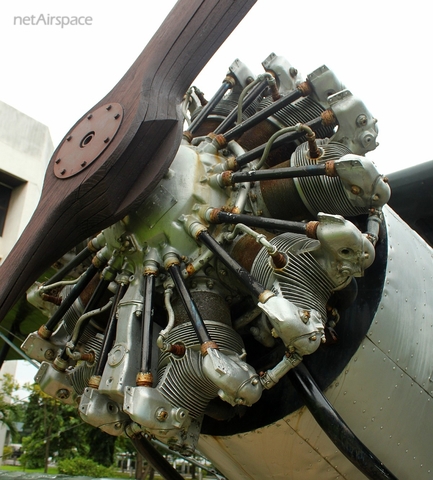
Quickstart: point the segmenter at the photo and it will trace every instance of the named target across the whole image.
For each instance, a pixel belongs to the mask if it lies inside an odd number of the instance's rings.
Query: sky
[[[220,85],[231,63],[238,57],[256,74],[262,73],[261,62],[272,52],[284,56],[305,76],[325,63],[355,96],[360,98],[378,121],[380,146],[368,155],[384,174],[433,159],[428,136],[432,126],[433,97],[429,88],[433,72],[433,57],[430,51],[430,7],[426,0],[396,1],[311,0],[302,3],[289,0],[259,0],[194,82],[210,98]],[[171,0],[123,0],[119,2],[76,0],[69,2],[55,0],[17,0],[10,2],[3,0],[0,5],[0,100],[49,126],[55,147],[78,119],[110,91],[134,61],[175,3]],[[44,25],[42,21],[37,25],[20,25],[20,17],[33,16],[38,17],[84,17],[88,25]],[[34,367],[28,367],[30,380],[34,373]]]
[[[305,76],[325,63],[355,96],[360,98],[378,121],[380,147],[369,155],[383,174],[433,159],[424,135],[431,129],[433,100],[428,86],[433,72],[433,60],[429,50],[430,17],[427,0],[400,1],[335,1],[311,0],[303,4],[289,0],[258,1],[239,26],[194,82],[210,98],[219,86],[233,60],[239,57],[256,75],[262,72],[261,62],[272,52],[284,56]],[[0,7],[0,54],[1,58],[0,99],[48,126],[51,132],[54,145],[58,145],[70,127],[114,86],[142,50],[174,4],[174,0],[124,0],[120,3],[82,0],[71,2],[47,0],[17,0],[13,2],[2,1]],[[24,25],[20,25],[18,17],[42,15],[46,18],[59,16],[92,18],[85,25]]]

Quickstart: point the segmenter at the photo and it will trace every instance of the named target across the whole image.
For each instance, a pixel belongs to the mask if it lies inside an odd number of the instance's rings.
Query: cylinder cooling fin
[[[272,53],[263,63],[265,72],[256,76],[238,58],[230,67],[221,87],[208,102],[196,85],[187,90],[181,107],[185,118],[183,138],[174,160],[146,200],[89,241],[85,252],[77,255],[72,265],[44,284],[35,284],[27,299],[47,315],[47,322],[29,336],[21,348],[42,365],[37,377],[43,391],[69,404],[77,404],[82,420],[110,434],[154,439],[182,455],[192,455],[198,446],[228,478],[327,478],[328,468],[346,478],[363,478],[363,474],[323,439],[320,430],[309,425],[310,417],[290,377],[302,361],[317,385],[344,414],[344,419],[372,452],[376,446],[362,418],[380,416],[384,432],[399,439],[406,426],[395,430],[390,416],[379,414],[387,403],[384,392],[370,391],[369,382],[380,390],[370,351],[380,351],[384,362],[402,370],[404,381],[409,374],[398,364],[407,352],[394,353],[403,343],[400,333],[390,335],[398,345],[383,341],[393,327],[388,318],[396,317],[395,325],[404,330],[401,314],[388,300],[391,290],[401,290],[403,261],[392,253],[403,244],[409,245],[413,235],[386,205],[391,194],[387,181],[367,155],[376,145],[376,120],[361,101],[352,95],[325,65],[304,78],[284,58]],[[374,453],[403,479],[406,472],[392,441]],[[302,477],[286,468],[284,460],[290,450],[293,464],[313,458],[314,465]],[[266,450],[266,462],[255,461],[254,452],[260,458],[258,435],[278,439],[275,451]],[[425,261],[428,247],[420,245],[412,261]],[[362,357],[362,370],[363,386],[355,382]],[[431,396],[424,371],[423,396]],[[432,282],[426,273],[424,291]],[[410,375],[418,375],[418,363]],[[409,316],[408,306],[400,307]]]

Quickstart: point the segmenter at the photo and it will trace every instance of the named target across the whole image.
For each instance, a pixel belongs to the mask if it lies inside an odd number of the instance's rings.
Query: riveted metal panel
[[[218,469],[224,473],[229,480],[277,480],[281,479],[290,480],[332,480],[348,478],[341,473],[340,469],[351,470],[356,475],[356,470],[336,449],[328,439],[321,429],[317,427],[313,435],[322,440],[319,452],[310,442],[310,438],[306,438],[292,427],[290,422],[282,420],[272,425],[252,432],[226,437],[201,436],[199,442],[199,450],[209,457]],[[295,428],[299,428],[298,422],[306,421],[313,425],[315,421],[307,411],[303,410],[290,416]],[[365,479],[363,475],[349,478]]]
[[[433,341],[433,250],[391,210],[387,208],[386,217],[389,243],[388,260],[385,284],[381,303],[368,335],[372,342],[379,346],[402,369],[432,395],[433,384],[430,380],[433,368],[433,356],[427,353],[432,349]]]
[[[366,446],[400,479],[429,478],[433,471],[432,445],[431,441],[433,429],[433,401],[430,395],[423,389],[383,351],[369,339],[365,339],[362,345],[345,370],[327,391],[327,396],[334,407]]]

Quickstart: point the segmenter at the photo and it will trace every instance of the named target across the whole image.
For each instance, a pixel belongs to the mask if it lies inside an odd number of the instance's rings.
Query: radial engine
[[[86,422],[116,437],[127,431],[145,433],[187,456],[194,452],[201,431],[211,431],[214,425],[247,418],[252,408],[256,412],[291,369],[336,340],[336,325],[357,294],[356,280],[374,263],[382,225],[382,209],[391,195],[387,181],[365,155],[376,147],[377,121],[325,65],[303,78],[285,58],[272,54],[263,63],[264,73],[256,76],[238,59],[232,64],[219,90],[208,103],[195,85],[186,92],[182,107],[186,127],[178,153],[155,190],[140,207],[69,254],[64,265],[54,276],[31,287],[27,299],[45,313],[48,321],[25,340],[21,348],[41,365],[35,378],[44,392],[67,404],[77,405],[80,416]]]

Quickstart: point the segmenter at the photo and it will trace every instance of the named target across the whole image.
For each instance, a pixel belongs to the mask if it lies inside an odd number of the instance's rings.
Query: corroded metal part
[[[69,133],[61,145],[56,155],[56,159],[53,166],[56,177],[63,179],[76,175],[90,166],[108,147],[113,140],[121,125],[124,113],[122,105],[114,102],[99,107],[93,111],[88,113]]]
[[[153,386],[153,375],[150,373],[139,372],[137,375],[136,381],[136,385],[138,386],[151,387]]]

